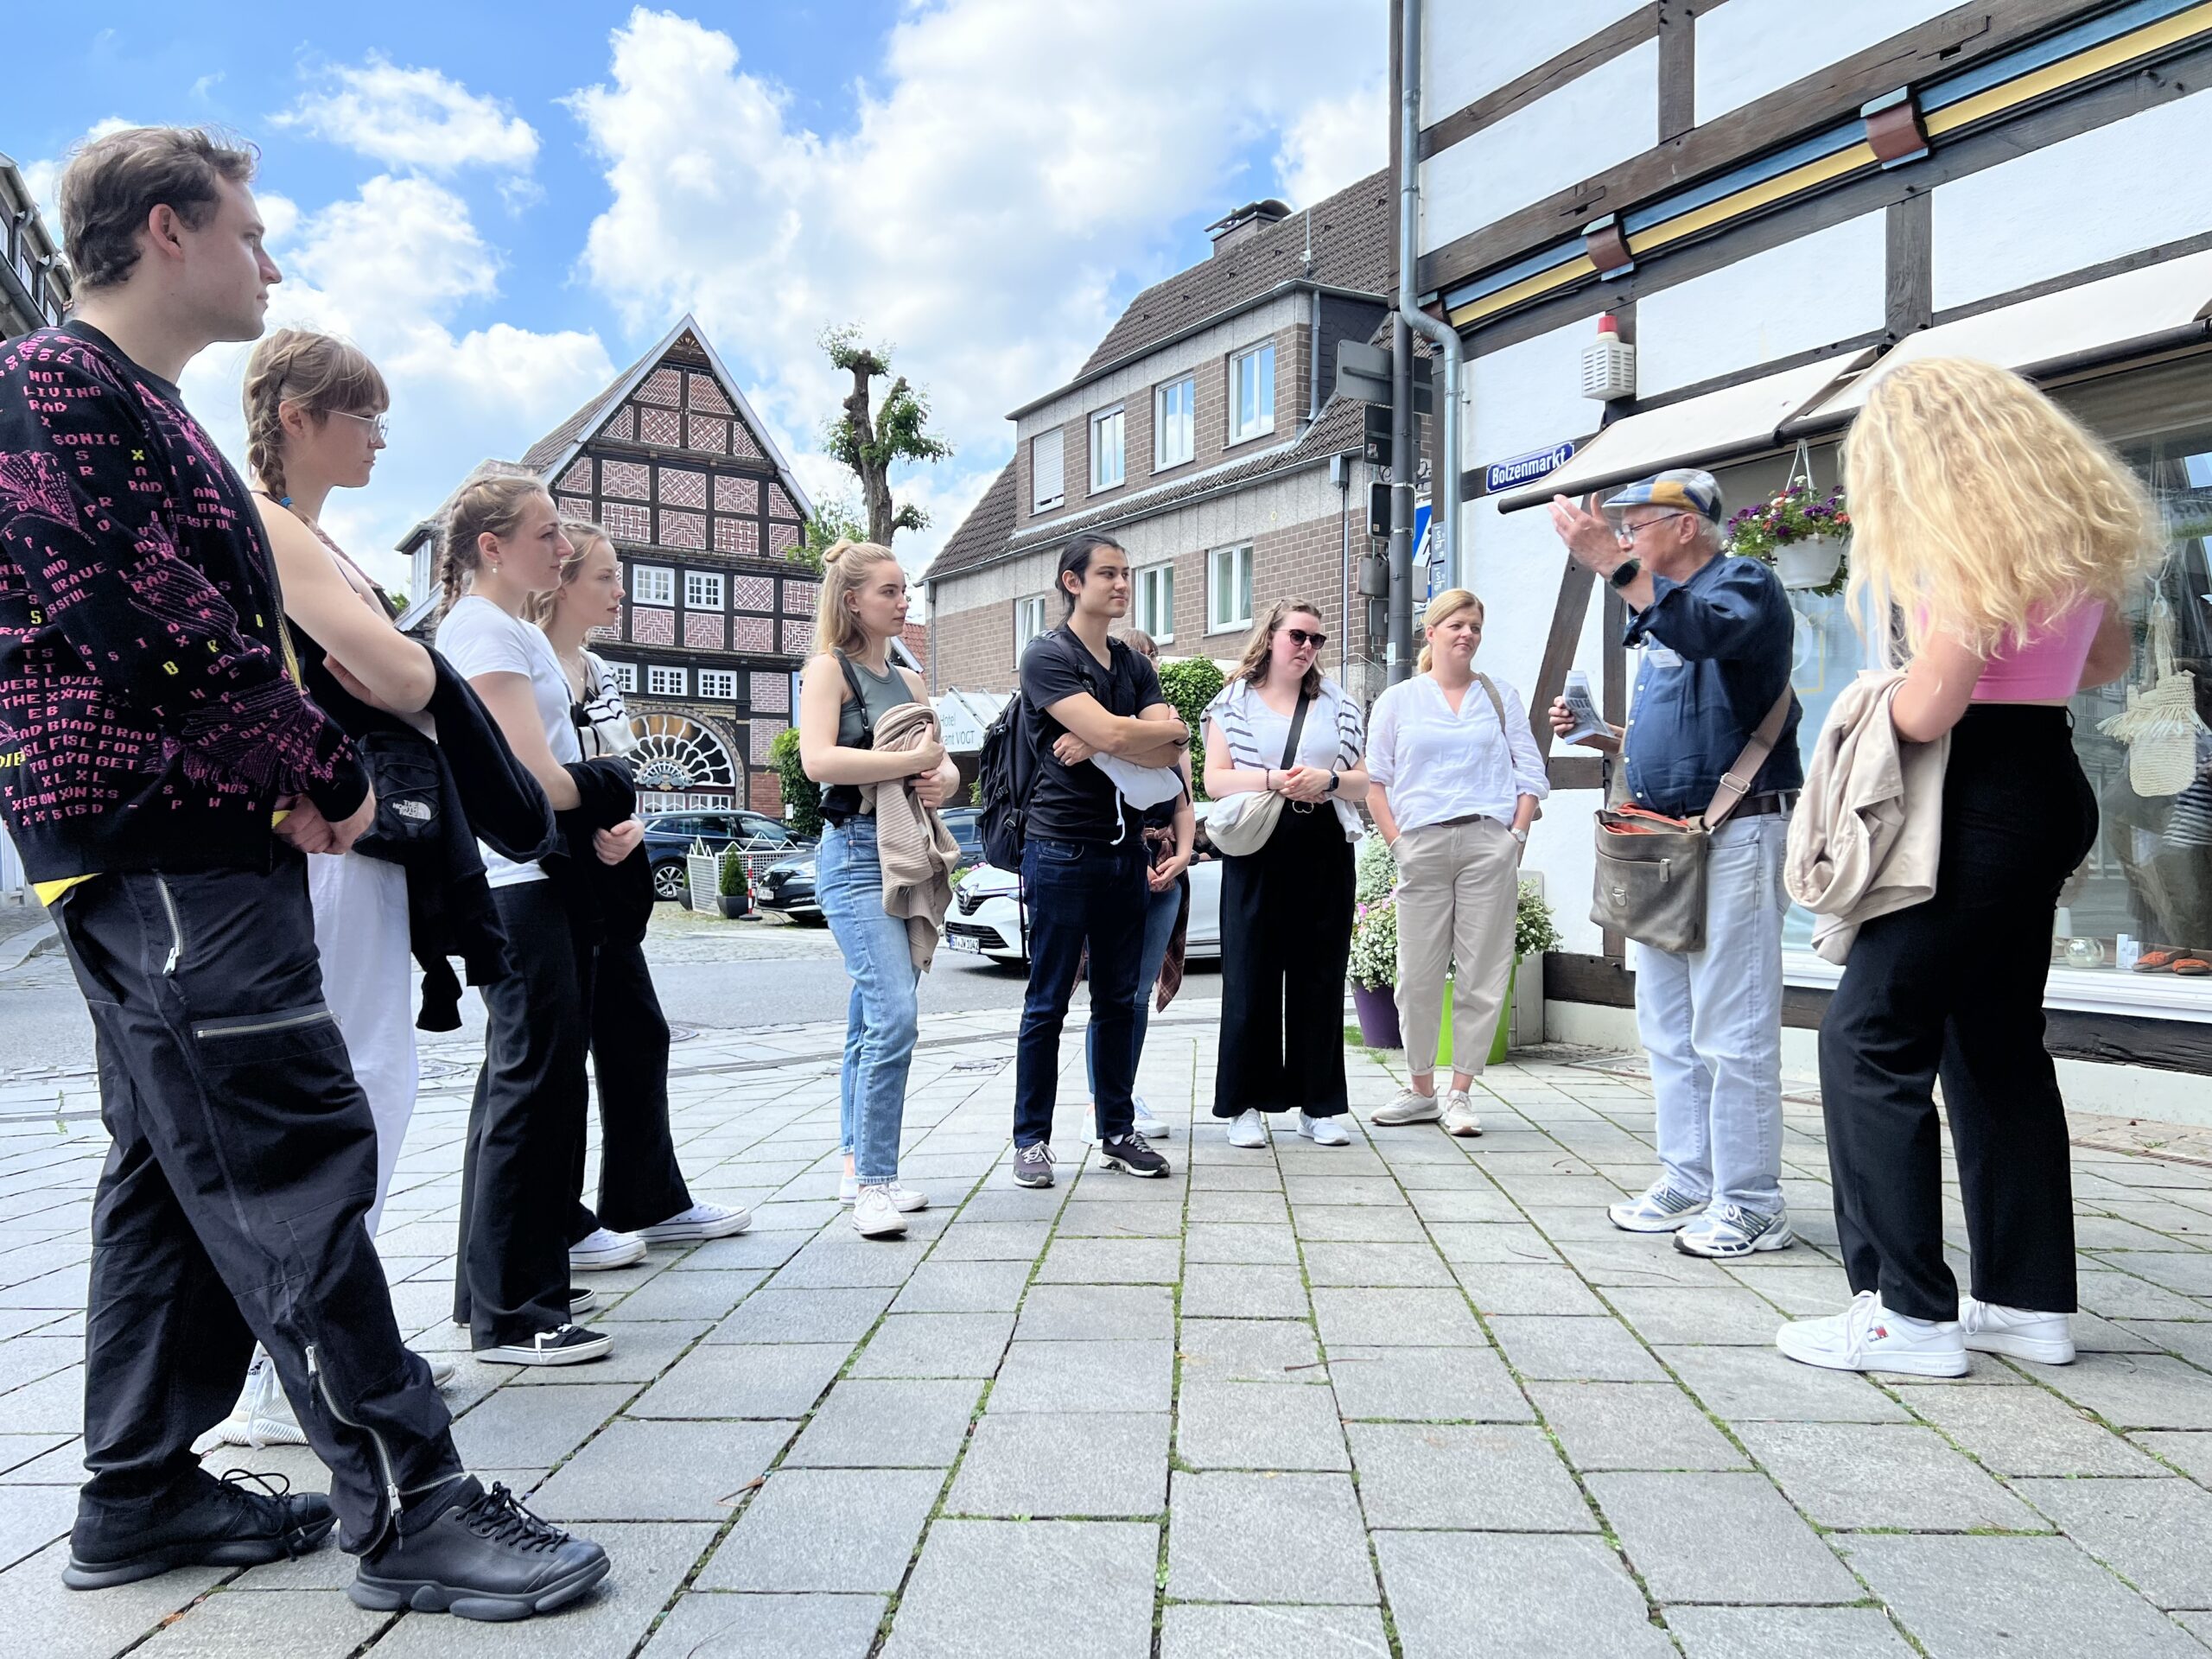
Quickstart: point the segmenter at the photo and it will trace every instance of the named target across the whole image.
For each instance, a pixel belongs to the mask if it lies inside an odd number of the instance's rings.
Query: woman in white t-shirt
[[[1264,1148],[1265,1116],[1296,1108],[1298,1133],[1325,1147],[1349,1145],[1342,1009],[1354,906],[1352,842],[1363,830],[1354,804],[1366,798],[1369,784],[1361,758],[1364,729],[1358,707],[1318,665],[1326,638],[1317,607],[1302,601],[1281,601],[1255,626],[1236,671],[1205,711],[1205,785],[1217,801],[1239,792],[1268,791],[1283,796],[1283,808],[1266,843],[1253,854],[1224,857],[1220,902],[1222,1010],[1213,1116],[1230,1122],[1226,1137],[1234,1147]]]
[[[611,1350],[612,1337],[574,1325],[571,1288],[569,1230],[574,1207],[575,1166],[587,1128],[585,979],[567,908],[537,863],[512,863],[483,846],[484,864],[509,944],[513,972],[481,989],[489,1015],[486,1059],[474,1093],[464,1160],[455,1317],[468,1323],[478,1359],[546,1366],[599,1358]],[[485,477],[464,486],[451,507],[446,528],[442,575],[448,601],[436,647],[478,693],[517,757],[537,780],[556,812],[578,807],[582,797],[566,766],[582,760],[566,682],[550,641],[521,614],[531,594],[558,587],[563,563],[571,553],[549,493],[532,478]],[[601,830],[600,856],[616,863],[642,839],[636,821],[619,830]],[[627,1260],[645,1254],[641,1240]]]
[[[1410,1085],[1371,1114],[1371,1122],[1387,1125],[1438,1121],[1454,1136],[1481,1133],[1469,1091],[1485,1065],[1512,972],[1520,860],[1539,804],[1549,791],[1548,772],[1516,690],[1473,669],[1485,616],[1481,600],[1457,588],[1436,595],[1424,613],[1426,637],[1416,675],[1385,690],[1372,709],[1368,760],[1370,811],[1397,860],[1397,1000]],[[1433,1077],[1448,969],[1454,963],[1452,1088],[1439,1103]]]

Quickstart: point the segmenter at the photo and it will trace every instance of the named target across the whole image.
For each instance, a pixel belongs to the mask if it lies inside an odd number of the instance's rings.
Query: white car
[[[952,908],[946,919],[945,943],[952,949],[1009,963],[1027,962],[1026,915],[1020,894],[1020,875],[984,863],[972,868],[958,880]],[[1217,958],[1220,953],[1219,900],[1222,865],[1217,857],[1208,857],[1190,867],[1191,912],[1186,925],[1186,959]]]

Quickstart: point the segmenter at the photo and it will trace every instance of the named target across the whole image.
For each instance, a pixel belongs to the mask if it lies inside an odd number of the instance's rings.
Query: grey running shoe
[[[1607,1213],[1614,1227],[1637,1233],[1675,1232],[1702,1211],[1708,1200],[1681,1193],[1662,1178],[1636,1198],[1610,1205]]]
[[[1480,1120],[1467,1090],[1452,1089],[1444,1096],[1442,1125],[1447,1134],[1460,1137],[1478,1137],[1482,1132]]]
[[[1033,1188],[1050,1188],[1054,1185],[1053,1156],[1049,1144],[1042,1141],[1017,1149],[1014,1162],[1014,1179],[1019,1185]]]
[[[1729,1259],[1786,1248],[1796,1243],[1783,1211],[1763,1214],[1731,1204],[1716,1205],[1675,1232],[1675,1246],[1684,1253],[1712,1259]]]
[[[1171,1173],[1168,1160],[1150,1147],[1142,1135],[1133,1132],[1101,1141],[1099,1149],[1102,1160],[1106,1166],[1143,1178],[1164,1178]]]

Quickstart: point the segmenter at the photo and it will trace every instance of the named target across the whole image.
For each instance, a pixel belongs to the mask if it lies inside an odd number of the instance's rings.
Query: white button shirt
[[[1549,792],[1548,772],[1517,690],[1503,678],[1490,677],[1505,708],[1503,725],[1479,683],[1469,685],[1456,715],[1433,676],[1423,673],[1385,690],[1370,715],[1367,766],[1371,780],[1386,789],[1389,808],[1402,831],[1475,815],[1486,816],[1510,826],[1520,794],[1544,798]]]

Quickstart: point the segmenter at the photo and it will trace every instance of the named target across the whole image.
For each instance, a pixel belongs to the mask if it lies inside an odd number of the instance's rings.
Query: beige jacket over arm
[[[1818,916],[1813,939],[1815,952],[1828,963],[1844,963],[1859,926],[1869,919],[1928,900],[1936,892],[1949,734],[1922,745],[1900,740],[1891,718],[1891,703],[1904,678],[1903,671],[1867,671],[1840,694],[1819,734],[1789,831],[1783,881],[1792,898]]]
[[[921,806],[905,779],[860,785],[863,811],[875,815],[886,912],[906,922],[913,964],[925,971],[931,966],[951,898],[951,874],[960,857],[959,848],[935,810]],[[874,728],[873,747],[882,752],[910,752],[941,739],[938,715],[925,703],[906,703],[893,709]]]

